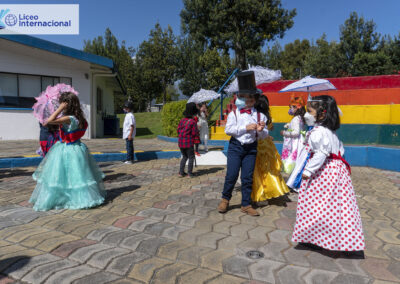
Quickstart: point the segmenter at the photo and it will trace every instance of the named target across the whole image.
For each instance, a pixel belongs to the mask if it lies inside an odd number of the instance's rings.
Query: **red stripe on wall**
[[[344,90],[365,89],[388,88],[400,88],[400,75],[382,75],[380,76],[369,76],[353,77],[331,78],[326,78],[339,90]],[[290,84],[297,80],[281,80],[270,83],[262,84],[258,85],[258,88],[265,92],[277,92],[285,87]]]
[[[400,88],[386,88],[384,89],[372,89],[350,90],[343,90],[320,92],[311,93],[312,96],[323,95],[330,95],[334,97],[339,105],[377,105],[396,104],[400,104]],[[285,106],[289,104],[290,97],[293,93],[296,96],[302,96],[306,102],[308,95],[309,94],[301,92],[289,92],[285,93],[269,92],[263,92],[267,96],[271,105],[276,106]]]

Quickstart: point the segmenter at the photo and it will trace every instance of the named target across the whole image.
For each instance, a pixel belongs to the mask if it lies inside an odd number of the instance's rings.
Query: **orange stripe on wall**
[[[324,94],[333,96],[336,100],[339,105],[377,105],[396,104],[400,104],[400,88],[383,88],[381,89],[371,89],[349,90],[340,90],[321,92],[314,92],[310,94],[313,96],[320,95]],[[299,92],[289,92],[285,93],[269,92],[263,92],[267,96],[272,106],[287,106],[289,103],[290,97],[293,93],[296,96],[302,96],[306,100],[308,95],[307,93]]]

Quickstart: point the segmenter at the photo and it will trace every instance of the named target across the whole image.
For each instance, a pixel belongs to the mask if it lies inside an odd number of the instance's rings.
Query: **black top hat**
[[[193,103],[190,103],[186,104],[186,109],[183,114],[186,117],[191,117],[197,114],[198,114],[198,109],[195,103],[191,102]]]
[[[241,72],[237,75],[239,91],[237,92],[240,94],[249,94],[253,95],[262,93],[262,91],[256,88],[256,83],[255,78],[254,71],[245,71]]]

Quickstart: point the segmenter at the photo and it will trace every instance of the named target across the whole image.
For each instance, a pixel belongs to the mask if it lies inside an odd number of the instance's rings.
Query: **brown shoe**
[[[251,205],[249,205],[245,207],[242,206],[241,208],[241,212],[245,213],[251,216],[260,216],[260,215],[254,208],[253,209]]]
[[[226,213],[228,210],[229,205],[229,201],[226,199],[222,198],[221,201],[218,206],[218,212],[221,213]]]

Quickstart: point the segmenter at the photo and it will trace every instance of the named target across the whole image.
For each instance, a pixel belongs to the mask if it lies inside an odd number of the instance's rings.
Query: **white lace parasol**
[[[281,79],[281,71],[279,70],[275,70],[269,69],[265,67],[259,66],[249,66],[249,69],[243,71],[254,71],[255,76],[256,84],[257,85],[265,83],[270,83],[278,80]],[[235,79],[225,90],[226,93],[233,93],[238,91],[238,87],[237,78],[235,78]]]
[[[220,93],[219,95],[217,92],[210,90],[200,89],[199,91],[195,93],[189,98],[188,103],[190,103],[192,102],[197,104],[208,101],[216,99],[220,97]]]

